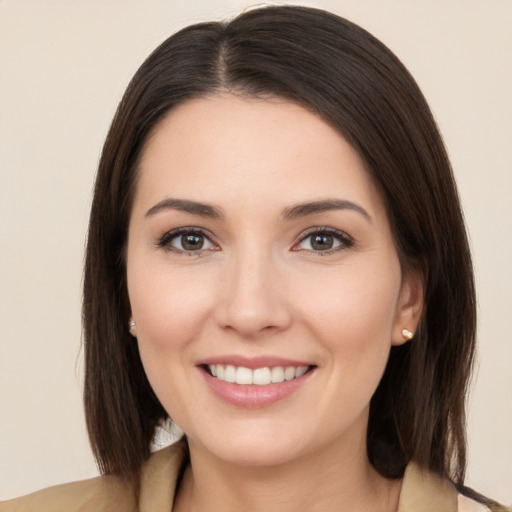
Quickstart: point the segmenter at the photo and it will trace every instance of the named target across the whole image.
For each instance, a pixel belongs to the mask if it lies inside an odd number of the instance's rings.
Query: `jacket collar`
[[[178,482],[185,467],[188,462],[188,450],[186,441],[183,439],[170,446],[152,454],[150,458],[143,469],[139,502],[139,512],[151,512],[155,510],[171,511]],[[410,462],[406,469],[403,480],[399,503],[398,512],[457,512],[457,491],[451,482],[421,468],[416,463]]]
[[[415,462],[410,462],[406,469],[403,480],[399,503],[398,512],[457,512],[457,492],[453,484],[448,480],[442,478],[436,474],[420,468]]]
[[[178,482],[184,469],[188,461],[188,449],[186,441],[183,439],[168,447],[153,453],[143,468],[141,483],[139,502],[139,508],[140,512],[171,511]]]

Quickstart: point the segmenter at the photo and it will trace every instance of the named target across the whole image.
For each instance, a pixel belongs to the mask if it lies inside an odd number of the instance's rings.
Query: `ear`
[[[404,272],[402,283],[393,329],[391,342],[393,346],[398,346],[403,344],[412,339],[418,328],[422,314],[424,305],[424,277],[423,273],[417,269],[412,269]]]

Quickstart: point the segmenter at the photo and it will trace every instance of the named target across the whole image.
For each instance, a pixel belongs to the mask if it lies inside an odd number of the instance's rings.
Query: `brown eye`
[[[202,235],[194,234],[185,234],[179,238],[182,249],[186,251],[193,251],[202,249],[206,238]]]
[[[158,246],[178,253],[199,253],[210,250],[215,249],[215,246],[208,236],[200,231],[188,230],[182,230],[170,232],[164,235],[158,244]]]
[[[334,246],[335,241],[333,235],[323,234],[312,235],[310,242],[312,249],[320,251],[332,249]]]
[[[311,232],[306,236],[303,237],[293,250],[297,251],[301,250],[320,253],[325,252],[342,250],[351,247],[354,242],[350,237],[341,231],[330,229],[323,229],[317,231]]]

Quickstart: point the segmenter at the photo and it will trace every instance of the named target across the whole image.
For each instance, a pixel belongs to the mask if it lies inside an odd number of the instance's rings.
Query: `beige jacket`
[[[132,490],[114,476],[104,476],[82,481],[51,487],[20,498],[0,503],[0,512],[171,512],[178,478],[188,459],[186,444],[181,441],[169,447],[154,453],[145,466],[142,475],[140,499],[136,502]],[[460,494],[450,482],[430,473],[421,470],[412,462],[407,468],[404,476],[398,512],[487,512],[491,510],[485,506]]]

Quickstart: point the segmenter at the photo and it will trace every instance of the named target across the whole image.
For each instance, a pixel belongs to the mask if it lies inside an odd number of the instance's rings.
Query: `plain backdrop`
[[[80,312],[82,258],[93,181],[101,147],[117,103],[133,73],[153,48],[174,31],[193,22],[230,17],[254,3],[241,0],[0,0],[0,376],[0,498],[8,498],[53,484],[97,475],[88,446],[81,403],[82,371]],[[479,300],[479,360],[470,401],[468,485],[507,504],[512,504],[512,202],[512,0],[318,0],[299,3],[328,9],[363,26],[390,47],[416,77],[441,127],[458,180],[474,254]]]

